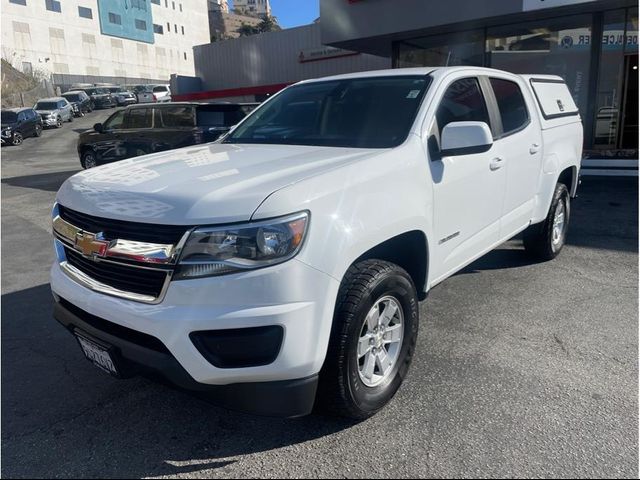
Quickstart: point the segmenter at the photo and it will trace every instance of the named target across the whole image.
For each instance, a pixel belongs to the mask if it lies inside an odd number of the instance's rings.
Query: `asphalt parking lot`
[[[2,477],[604,477],[638,477],[638,180],[584,177],[579,196],[572,205],[572,223],[567,246],[556,261],[535,265],[524,256],[519,239],[510,241],[434,289],[422,304],[419,344],[409,377],[390,406],[373,418],[358,424],[316,415],[296,420],[267,419],[227,411],[142,378],[118,382],[85,361],[74,339],[53,320],[47,270],[53,261],[49,213],[58,186],[80,168],[75,146],[78,132],[105,118],[112,111],[98,111],[36,139],[26,139],[22,146],[2,148]]]

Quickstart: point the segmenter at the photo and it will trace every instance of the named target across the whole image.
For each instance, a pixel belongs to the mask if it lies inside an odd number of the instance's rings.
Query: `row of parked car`
[[[170,102],[171,98],[170,86],[166,85],[153,84],[147,85],[135,85],[128,87],[113,85],[73,84],[70,90],[57,97],[47,98],[38,100],[33,108],[2,109],[1,144],[20,145],[26,137],[39,137],[44,127],[60,128],[65,121],[72,122],[74,117],[81,117],[97,108],[112,108],[140,103]]]

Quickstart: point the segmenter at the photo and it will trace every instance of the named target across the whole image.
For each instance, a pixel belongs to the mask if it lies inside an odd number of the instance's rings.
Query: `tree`
[[[249,36],[257,34],[262,32],[258,29],[258,27],[243,23],[238,29],[237,31],[238,33],[241,37],[245,36]]]
[[[257,27],[261,33],[267,32],[278,31],[282,29],[277,22],[277,18],[269,15],[268,15],[263,18],[261,23]]]

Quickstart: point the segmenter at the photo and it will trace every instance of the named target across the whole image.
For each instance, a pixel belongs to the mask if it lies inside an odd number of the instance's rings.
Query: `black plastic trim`
[[[466,147],[448,149],[440,151],[441,157],[450,156],[455,156],[475,154],[482,153],[486,152],[490,150],[493,144],[488,144],[486,145],[482,145]]]

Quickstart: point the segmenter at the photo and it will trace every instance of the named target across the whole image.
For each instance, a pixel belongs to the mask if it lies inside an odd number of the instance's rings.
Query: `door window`
[[[26,120],[26,116],[24,112],[20,112],[18,116],[18,121],[20,122],[24,122]]]
[[[123,127],[123,123],[125,115],[125,111],[119,111],[113,115],[105,122],[104,127],[105,130],[117,129],[121,129]]]
[[[523,96],[520,87],[514,82],[502,79],[491,78],[490,81],[497,103],[502,122],[503,132],[505,136],[523,129],[529,122],[529,113]]]
[[[484,122],[490,125],[489,115],[483,95],[477,78],[466,78],[455,81],[448,87],[441,101],[436,114],[437,125],[440,132],[448,123],[463,121],[475,121]]]
[[[141,109],[137,108],[129,111],[125,118],[124,127],[126,129],[137,129],[152,128],[152,109]]]
[[[189,106],[179,106],[181,107],[159,108],[156,109],[156,119],[161,118],[163,123],[156,123],[165,127],[170,128],[193,127],[194,123],[193,109]]]

